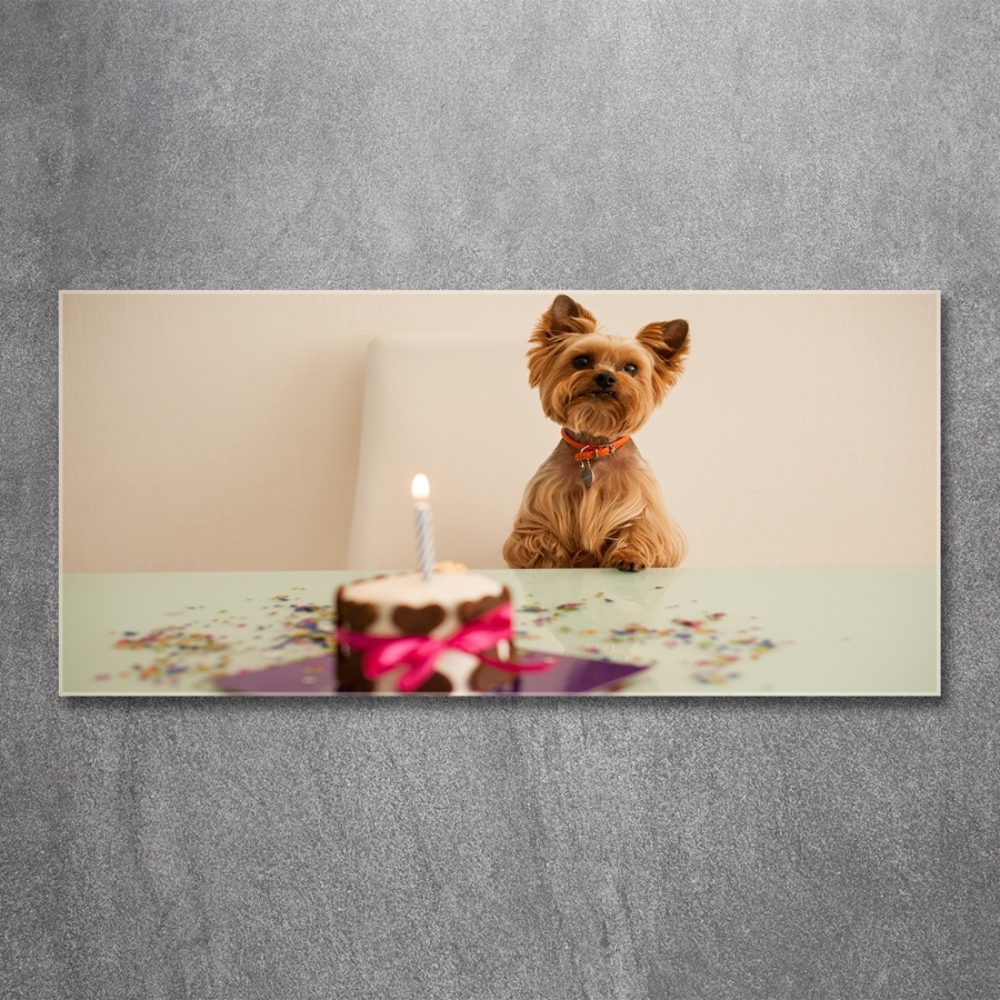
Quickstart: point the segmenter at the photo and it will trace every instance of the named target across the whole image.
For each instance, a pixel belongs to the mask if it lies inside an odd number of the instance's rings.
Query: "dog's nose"
[[[615,376],[611,373],[602,371],[595,374],[594,377],[594,381],[600,389],[608,389],[615,384],[617,380]]]

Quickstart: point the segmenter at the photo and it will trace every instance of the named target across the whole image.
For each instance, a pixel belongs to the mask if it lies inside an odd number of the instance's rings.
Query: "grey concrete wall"
[[[307,3],[9,0],[0,9],[0,419],[0,822],[0,996],[14,998],[851,998],[985,998],[1000,995],[997,500],[1000,12],[978,2],[516,2]],[[57,697],[57,291],[88,288],[940,288],[944,295],[944,696],[938,701],[627,701],[315,703],[140,700],[62,701]]]

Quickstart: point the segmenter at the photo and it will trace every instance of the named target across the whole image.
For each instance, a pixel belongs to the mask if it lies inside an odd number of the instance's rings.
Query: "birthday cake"
[[[336,591],[338,631],[337,686],[341,692],[385,694],[393,693],[472,694],[509,689],[517,674],[504,669],[504,662],[512,658],[510,592],[497,580],[440,564],[428,580],[420,572],[387,575],[356,581]]]

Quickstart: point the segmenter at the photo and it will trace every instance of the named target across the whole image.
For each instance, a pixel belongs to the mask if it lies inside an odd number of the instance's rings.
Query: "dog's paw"
[[[634,562],[617,561],[613,565],[612,567],[624,572],[639,572],[645,568],[642,563]]]

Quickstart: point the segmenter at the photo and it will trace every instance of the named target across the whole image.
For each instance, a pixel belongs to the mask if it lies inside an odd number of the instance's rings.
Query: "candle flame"
[[[417,474],[412,481],[411,490],[411,497],[415,500],[426,500],[429,496],[429,483],[425,474]]]

